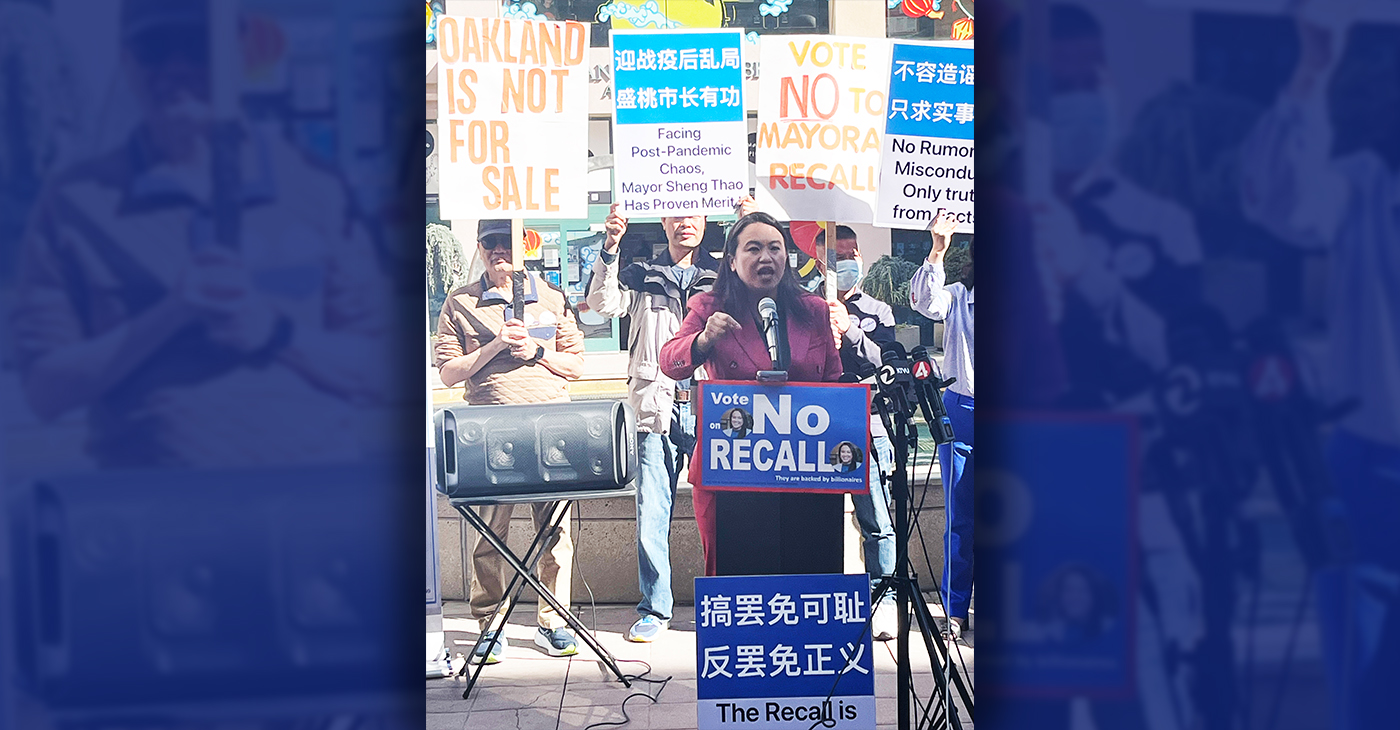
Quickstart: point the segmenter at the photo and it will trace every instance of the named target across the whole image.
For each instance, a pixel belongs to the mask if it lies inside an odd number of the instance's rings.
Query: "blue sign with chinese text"
[[[614,31],[611,36],[612,47],[615,119],[618,124],[690,123],[745,120],[746,114],[742,99],[743,65],[741,49],[743,38],[739,32],[643,32],[631,33]]]
[[[873,656],[870,629],[870,585],[865,574],[704,577],[695,578],[698,726],[702,730],[737,726],[805,730],[815,724],[845,730],[875,727]]]
[[[706,381],[700,384],[697,434],[700,440],[701,482],[708,488],[816,492],[866,492],[870,470],[869,437],[869,386],[854,384],[761,384],[753,382]]]
[[[972,47],[964,48],[895,42],[892,48],[886,130],[888,134],[972,140],[974,136],[974,53]]]

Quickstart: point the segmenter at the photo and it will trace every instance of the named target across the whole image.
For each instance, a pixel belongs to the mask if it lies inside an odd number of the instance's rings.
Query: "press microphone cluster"
[[[881,352],[881,366],[875,373],[876,384],[875,401],[883,419],[888,420],[888,413],[912,414],[916,405],[928,424],[935,445],[953,441],[955,435],[942,400],[942,390],[953,383],[955,379],[944,380],[923,346],[917,346],[910,355],[900,343],[888,344]]]

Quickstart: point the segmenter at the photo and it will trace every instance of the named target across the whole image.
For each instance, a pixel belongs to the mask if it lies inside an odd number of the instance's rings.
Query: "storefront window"
[[[787,3],[726,0],[527,0],[523,2],[503,0],[503,13],[509,17],[534,17],[553,20],[575,20],[592,24],[591,46],[607,47],[610,28],[742,28],[755,33],[803,33],[824,34],[829,32],[828,0],[793,0]]]
[[[887,36],[891,38],[914,38],[936,40],[974,40],[974,0],[887,0]]]

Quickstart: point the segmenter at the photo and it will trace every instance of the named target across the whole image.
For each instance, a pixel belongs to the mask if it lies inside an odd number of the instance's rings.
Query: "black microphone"
[[[942,389],[953,383],[955,379],[943,380],[942,375],[929,356],[926,348],[921,345],[914,348],[912,357],[915,364],[914,383],[923,412],[935,444],[949,443],[955,439],[955,434],[942,399]]]
[[[786,363],[780,362],[780,352],[778,338],[777,306],[775,300],[770,297],[763,297],[758,304],[758,311],[762,321],[765,338],[769,355],[775,370],[786,370]]]
[[[886,345],[881,351],[881,360],[882,364],[877,372],[876,379],[881,389],[888,394],[895,408],[902,413],[913,413],[913,404],[909,391],[912,384],[911,364],[902,345],[896,341]]]

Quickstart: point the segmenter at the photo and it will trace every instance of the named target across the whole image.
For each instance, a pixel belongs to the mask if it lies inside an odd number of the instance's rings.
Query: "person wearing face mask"
[[[717,278],[717,262],[699,249],[707,224],[706,216],[668,217],[660,219],[668,248],[655,258],[619,269],[619,246],[629,223],[614,203],[605,222],[606,237],[586,289],[588,306],[603,317],[630,318],[628,382],[629,401],[637,415],[639,434],[639,474],[636,492],[638,573],[641,599],[637,607],[639,617],[625,637],[632,642],[652,642],[668,627],[673,611],[669,535],[677,484],[677,457],[694,442],[694,424],[679,416],[680,405],[689,403],[691,391],[690,377],[672,378],[661,369],[660,348],[679,330],[693,296],[710,291]],[[744,213],[754,205],[748,197],[739,206]]]
[[[846,225],[836,228],[836,275],[838,302],[829,303],[833,333],[838,340],[843,369],[846,373],[857,373],[881,366],[883,348],[895,342],[893,309],[886,303],[864,294],[860,288],[864,267],[856,233]],[[865,565],[873,585],[881,576],[892,574],[895,567],[895,534],[890,516],[887,477],[894,470],[894,449],[879,416],[872,414],[870,421],[872,440],[880,468],[870,481],[868,494],[852,494],[855,517],[862,535]],[[887,599],[877,609],[872,627],[872,638],[880,642],[894,637],[893,594],[887,594]],[[815,243],[818,247],[825,242],[825,232],[816,234]]]
[[[1038,255],[1044,268],[1051,315],[1065,340],[1063,349],[1075,388],[1067,399],[1081,405],[1100,406],[1146,388],[1169,363],[1164,316],[1196,301],[1202,250],[1189,213],[1176,204],[1146,191],[1117,172],[1114,156],[1120,132],[1118,102],[1107,76],[1108,65],[1100,25],[1091,13],[1075,5],[1057,4],[1050,6],[1050,198],[1030,201]],[[1020,43],[1018,26],[1008,33],[1013,47]]]
[[[703,365],[707,379],[755,381],[759,372],[775,368],[760,327],[759,300],[771,296],[778,306],[780,335],[785,334],[790,356],[787,371],[788,382],[835,382],[844,372],[830,327],[830,310],[822,299],[803,291],[788,263],[787,235],[773,216],[757,211],[744,216],[732,226],[725,241],[724,256],[713,290],[693,297],[690,310],[677,333],[660,348],[662,372],[674,379],[688,378]],[[835,514],[840,514],[840,494],[784,494],[783,508],[755,516],[752,528],[770,535],[786,535],[800,529],[787,520],[798,519],[810,508],[819,512],[835,499]],[[700,482],[700,459],[692,458],[689,478],[693,491],[695,513],[704,551],[706,575],[718,575],[716,494]],[[787,558],[774,556],[778,564]]]

